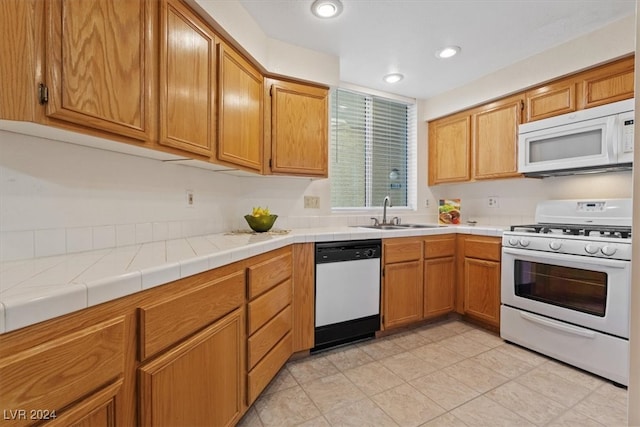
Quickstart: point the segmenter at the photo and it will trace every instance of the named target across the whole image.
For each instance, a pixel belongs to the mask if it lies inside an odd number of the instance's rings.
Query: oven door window
[[[558,306],[602,317],[605,316],[607,293],[607,274],[603,272],[587,270],[520,260],[515,260],[515,270],[514,274],[515,292],[517,296]]]

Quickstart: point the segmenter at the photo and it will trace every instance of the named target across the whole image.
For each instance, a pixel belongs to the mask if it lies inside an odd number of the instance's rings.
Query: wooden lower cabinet
[[[236,310],[192,337],[139,369],[141,413],[141,424],[145,426],[175,426],[179,425],[198,426],[225,426],[234,425],[240,418],[244,409],[245,339],[244,308]]]
[[[33,338],[18,330],[13,336],[17,339],[0,340],[1,345],[12,352],[0,355],[0,406],[3,410],[3,425],[12,426],[32,425],[37,421],[49,420],[55,425],[83,425],[113,426],[117,424],[113,409],[114,399],[121,389],[125,368],[125,353],[126,321],[124,316],[119,316],[68,333],[57,324],[49,331],[51,335],[60,334],[58,338],[46,339],[33,347],[20,349],[22,339],[28,342]]]
[[[442,235],[438,236],[429,236],[424,239],[424,281],[423,318],[431,318],[446,314],[454,310],[455,296],[456,266],[456,239],[455,235]]]
[[[382,329],[389,329],[413,323],[422,319],[423,281],[422,240],[411,238],[395,238],[393,239],[385,239],[383,243],[383,279],[382,302]]]
[[[501,247],[501,241],[499,237],[476,236],[460,236],[462,243],[461,266],[461,283],[463,290],[463,313],[492,327],[498,328],[500,323]]]

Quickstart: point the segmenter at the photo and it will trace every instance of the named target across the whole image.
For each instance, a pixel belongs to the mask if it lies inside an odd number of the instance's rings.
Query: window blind
[[[389,195],[395,207],[415,207],[416,181],[416,132],[415,105],[343,89],[333,89],[331,96],[331,130],[330,155],[331,201],[333,208],[357,208],[382,206],[384,197]]]

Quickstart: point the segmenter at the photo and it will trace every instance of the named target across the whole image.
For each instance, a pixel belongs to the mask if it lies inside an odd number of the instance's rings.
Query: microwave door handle
[[[618,152],[617,147],[618,136],[617,133],[617,116],[612,116],[607,119],[605,140],[606,146],[608,163],[612,164],[617,163]]]
[[[585,264],[601,265],[610,268],[616,268],[623,269],[628,267],[629,263],[625,261],[595,257],[584,257],[577,255],[570,255],[559,253],[551,253],[539,251],[524,250],[513,248],[503,247],[502,252],[504,254],[519,256],[525,256],[529,259],[532,259],[536,262],[547,262],[553,264],[557,264],[563,261],[570,262],[579,262]]]

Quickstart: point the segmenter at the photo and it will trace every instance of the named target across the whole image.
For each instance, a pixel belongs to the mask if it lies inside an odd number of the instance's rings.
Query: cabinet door
[[[500,292],[500,263],[495,261],[489,261],[465,257],[464,262],[464,309],[466,314],[476,318],[494,326],[499,326]]]
[[[426,318],[434,317],[454,311],[455,261],[455,257],[451,256],[443,258],[430,259],[424,260],[424,298],[423,317]]]
[[[422,305],[423,297],[422,274],[422,261],[416,260],[417,261],[404,262],[385,265],[384,270],[383,311],[383,328],[388,329],[422,320]]]
[[[207,157],[211,157],[215,138],[215,36],[201,20],[181,2],[176,0],[168,0],[162,3],[161,14],[160,71],[160,144],[180,149]]]
[[[217,156],[218,160],[243,168],[255,171],[262,172],[263,146],[263,77],[257,69],[239,54],[223,43],[218,43],[218,129]]]
[[[150,98],[153,74],[151,37],[153,25],[153,2],[136,0],[52,0],[47,2],[48,12],[46,47],[47,82],[49,86],[49,100],[46,111],[48,116],[144,141],[150,140],[153,116]]]
[[[246,336],[244,332],[244,309],[238,309],[181,344],[139,369],[141,413],[140,418],[143,426],[225,426],[234,425],[238,420],[243,410],[245,363],[244,353]]]
[[[470,127],[471,120],[469,114],[462,114],[429,123],[429,185],[452,182],[468,181],[470,177],[470,144],[471,140]]]
[[[473,114],[474,179],[486,179],[517,176],[517,150],[518,126],[521,122],[522,112],[524,101],[521,95],[496,102],[482,107],[480,111]]]
[[[582,101],[580,104],[581,108],[588,108],[609,103],[631,98],[634,96],[634,85],[635,81],[634,72],[634,57],[629,57],[604,66],[580,75],[580,83],[582,87]]]
[[[328,172],[328,117],[327,90],[320,88],[285,82],[277,82],[271,86],[271,172],[296,175],[305,175],[326,177]]]
[[[576,101],[576,82],[574,78],[569,78],[529,91],[525,93],[526,103],[526,121],[529,122],[558,115],[576,111],[577,106]]]

